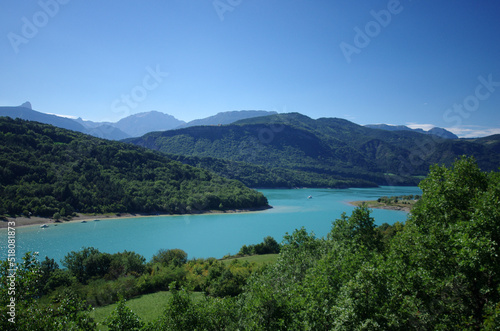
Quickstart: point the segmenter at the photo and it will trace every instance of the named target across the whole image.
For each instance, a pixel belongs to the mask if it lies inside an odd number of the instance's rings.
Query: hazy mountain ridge
[[[219,125],[231,124],[237,121],[249,118],[264,116],[275,114],[278,113],[274,111],[254,110],[242,110],[240,111],[233,111],[221,112],[215,115],[206,118],[194,120],[179,126],[178,128],[182,128],[187,127],[203,125]]]
[[[427,131],[419,128],[415,129],[409,128],[408,126],[400,125],[377,124],[367,124],[369,125],[364,125],[365,127],[390,131],[413,131],[426,134],[432,134],[438,136],[442,138],[451,139],[458,139],[459,137],[451,132],[443,128],[435,127]]]
[[[86,130],[84,126],[72,119],[44,113],[39,112],[31,109],[31,108],[19,106],[20,107],[0,107],[0,116],[5,116],[13,118],[18,118],[26,120],[39,122],[56,126],[62,128],[75,131],[81,132],[85,132]]]
[[[176,128],[200,125],[209,125],[228,124],[242,119],[273,114],[277,112],[259,111],[250,110],[222,112],[206,118],[194,120],[187,123],[168,114],[156,111],[144,112],[130,115],[116,122],[96,122],[88,120],[84,120],[80,117],[76,119],[64,117],[52,114],[43,113],[32,109],[31,102],[25,102],[21,106],[13,107],[0,107],[0,116],[5,116],[44,123],[67,129],[89,134],[96,137],[113,140],[120,140],[132,137],[138,137],[150,132],[171,130]]]
[[[158,131],[163,131],[173,129],[185,123],[186,122],[176,119],[174,116],[156,111],[151,111],[131,115],[124,118],[113,124],[111,124],[133,137],[141,136],[149,132]]]

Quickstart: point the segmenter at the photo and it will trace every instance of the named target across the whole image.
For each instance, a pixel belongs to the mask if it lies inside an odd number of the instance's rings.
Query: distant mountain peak
[[[375,124],[369,124],[363,126],[374,129],[379,129],[389,131],[411,131],[438,136],[442,138],[449,139],[458,139],[458,136],[447,130],[442,128],[435,127],[427,131],[420,128],[413,129],[407,126],[401,125],[376,124]]]
[[[20,107],[27,108],[32,110],[32,106],[30,102],[28,101],[26,102],[25,102],[21,105],[20,106]]]
[[[206,118],[194,120],[187,123],[179,127],[187,127],[205,125],[231,124],[241,120],[258,117],[273,115],[278,113],[274,111],[254,110],[234,110],[232,111],[220,112],[215,115]]]
[[[179,120],[173,116],[165,113],[153,110],[147,112],[137,113],[126,117],[113,124],[113,126],[133,137],[137,137],[153,131],[163,131],[173,129],[186,123],[183,121]]]

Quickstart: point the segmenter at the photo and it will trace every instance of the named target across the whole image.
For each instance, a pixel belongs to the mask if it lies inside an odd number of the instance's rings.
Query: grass
[[[137,314],[144,323],[152,322],[160,317],[171,294],[169,291],[162,291],[154,293],[143,295],[126,301],[126,305],[136,314]],[[276,262],[278,254],[267,254],[263,255],[257,255],[234,258],[230,258],[222,260],[223,263],[228,264],[236,259],[240,262],[248,261],[250,263],[255,263],[259,265],[267,264]],[[98,324],[98,330],[109,330],[103,324],[105,320],[117,306],[118,302],[110,305],[94,308],[90,315]],[[199,300],[205,295],[201,292],[192,292],[191,294],[194,301]]]
[[[126,301],[126,305],[136,314],[137,314],[144,323],[150,322],[160,317],[171,294],[169,291],[162,291],[154,293],[140,296]],[[105,320],[117,306],[119,304],[115,303],[110,305],[95,308],[90,315],[98,324],[99,322],[98,330],[109,330],[103,324]],[[200,299],[205,295],[200,292],[193,292],[192,295],[194,300]]]

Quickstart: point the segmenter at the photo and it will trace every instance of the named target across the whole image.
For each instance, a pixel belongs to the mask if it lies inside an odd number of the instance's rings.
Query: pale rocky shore
[[[129,213],[111,214],[98,214],[94,215],[84,214],[79,214],[69,219],[62,219],[57,221],[52,218],[34,217],[18,217],[14,218],[8,217],[0,219],[0,228],[6,228],[9,226],[8,222],[15,222],[15,227],[41,225],[45,224],[49,226],[54,225],[74,222],[91,221],[97,220],[116,219],[152,216],[182,216],[189,215],[212,214],[237,213],[255,212],[273,208],[270,206],[265,207],[242,209],[234,209],[222,211],[216,210],[202,211],[194,212],[190,214],[133,214]]]
[[[411,210],[412,205],[389,205],[377,202],[378,201],[351,201],[348,203],[352,205],[358,207],[364,204],[369,208],[379,209],[394,210],[399,211],[410,212]]]

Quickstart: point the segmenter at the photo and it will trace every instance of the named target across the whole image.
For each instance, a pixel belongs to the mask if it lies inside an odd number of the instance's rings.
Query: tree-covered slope
[[[264,116],[247,119],[226,126],[201,126],[148,134],[142,137],[126,140],[131,143],[170,154],[200,157],[209,157],[255,165],[274,173],[281,171],[288,182],[298,186],[330,186],[335,187],[381,185],[416,185],[422,176],[426,175],[431,164],[437,163],[449,165],[459,156],[464,154],[474,156],[483,170],[488,171],[497,169],[500,164],[500,157],[495,144],[487,144],[480,141],[443,139],[436,136],[407,131],[393,132],[367,128],[342,119],[332,118],[322,118],[315,120],[297,113]],[[256,174],[251,185],[259,186],[270,181]],[[320,180],[309,180],[318,176]],[[229,178],[235,178],[222,173]]]
[[[127,144],[105,140],[39,123],[0,117],[0,215],[5,214],[15,215],[24,214],[51,216],[57,212],[64,216],[74,212],[91,213],[122,212],[143,212],[182,213],[213,209],[246,208],[267,206],[267,199],[260,193],[247,188],[240,182],[223,178],[208,171],[182,164],[156,152]]]
[[[230,125],[217,127],[207,126],[194,127],[183,129],[151,133],[139,138],[133,138],[125,141],[165,153],[188,156],[209,157],[237,162],[242,162],[263,167],[269,172],[280,171],[286,173],[287,181],[296,186],[325,186],[336,187],[359,186],[373,186],[375,182],[383,182],[383,176],[366,170],[376,166],[344,144],[334,150],[314,133],[301,129],[289,126],[283,126],[278,134],[274,134],[266,124],[250,124],[248,125]],[[261,181],[257,180],[256,186],[264,186]],[[414,181],[403,179],[407,182],[415,184]],[[311,178],[319,176],[319,181]]]

